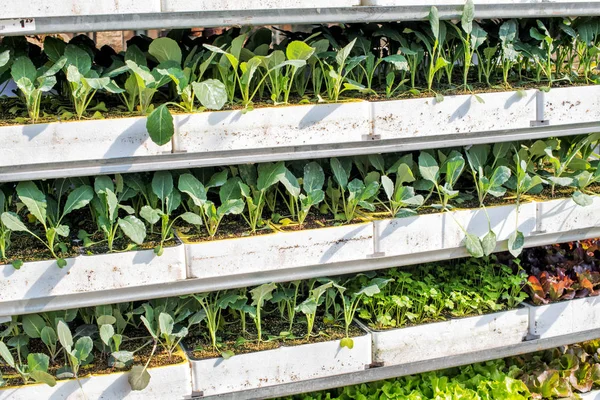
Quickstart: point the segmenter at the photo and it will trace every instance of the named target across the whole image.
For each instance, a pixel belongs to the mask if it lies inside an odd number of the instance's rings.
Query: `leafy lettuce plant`
[[[119,238],[119,230],[136,244],[140,245],[144,242],[146,235],[146,227],[143,222],[134,215],[134,210],[131,206],[120,204],[125,200],[129,199],[136,195],[136,191],[124,185],[123,178],[118,174],[116,178],[117,186],[108,176],[101,176],[96,178],[94,184],[94,189],[96,193],[96,197],[91,202],[97,226],[104,236],[107,243],[109,252],[112,252],[115,239]],[[121,219],[118,214],[120,210],[125,211],[128,215]]]
[[[280,180],[286,188],[288,198],[283,195],[283,199],[290,212],[292,218],[297,220],[302,226],[312,207],[316,207],[324,200],[325,196],[323,189],[325,179],[325,175],[321,166],[315,162],[310,162],[304,166],[304,174],[301,180],[297,179],[287,167],[284,176]],[[301,185],[304,192],[302,194]]]
[[[215,236],[222,220],[226,215],[239,215],[244,211],[245,203],[241,198],[240,177],[235,177],[227,180],[227,169],[219,173],[215,174],[206,187],[195,177],[191,174],[184,174],[179,177],[179,183],[178,187],[181,192],[187,194],[195,207],[192,209],[194,213],[189,212],[182,215],[182,218],[187,222],[193,225],[199,225],[204,224],[208,233],[211,237]],[[213,202],[207,199],[207,194],[209,189],[215,187],[220,187],[219,194],[221,205],[217,207]]]
[[[255,232],[257,228],[262,224],[262,215],[267,199],[267,190],[277,184],[284,177],[286,168],[284,162],[270,163],[259,164],[258,168],[251,167],[240,169],[243,181],[239,183],[241,194],[246,203],[246,207],[248,214],[247,218],[243,213],[242,215],[250,227],[252,232]]]
[[[356,179],[349,181],[349,168],[345,167],[337,158],[332,158],[330,164],[334,179],[337,184],[337,189],[327,190],[332,204],[327,206],[333,211],[337,208],[334,204],[338,204],[341,198],[341,206],[343,213],[343,217],[348,223],[356,218],[358,206],[371,211],[375,211],[374,202],[374,198],[377,194],[379,189],[379,184],[376,179],[371,181]]]
[[[61,213],[61,192],[57,200],[52,199],[41,191],[34,182],[21,182],[17,185],[16,190],[19,199],[25,206],[29,212],[41,226],[43,234],[39,234],[28,228],[14,212],[3,212],[0,218],[7,229],[18,232],[25,232],[33,237],[43,244],[57,261],[59,267],[67,266],[66,260],[59,256],[58,248],[62,247],[61,251],[66,252],[66,246],[60,242],[60,237],[68,238],[70,231],[69,226],[62,223],[64,218],[73,211],[87,206],[94,197],[94,190],[88,185],[79,186],[69,193]]]
[[[7,346],[4,342],[0,342],[0,355],[6,364],[17,372],[25,384],[29,383],[32,380],[38,383],[43,383],[49,386],[54,387],[56,384],[55,378],[47,372],[49,367],[49,358],[46,354],[38,353],[28,353],[24,360],[22,354],[21,346],[17,344],[17,360],[16,360]],[[21,342],[19,338],[17,342]]]
[[[307,324],[307,332],[306,339],[310,339],[313,331],[316,317],[317,313],[317,309],[321,304],[323,300],[323,296],[329,288],[333,286],[334,281],[330,281],[311,289],[308,298],[298,305],[296,309],[297,312],[302,312],[305,316]]]
[[[191,213],[187,213],[174,217],[173,216],[174,211],[178,209],[181,203],[181,193],[174,186],[172,173],[166,171],[159,171],[153,175],[151,187],[153,193],[161,207],[151,204],[147,204],[142,207],[140,211],[140,216],[153,226],[160,221],[160,242],[154,249],[155,254],[161,256],[164,251],[164,243],[173,237],[173,227],[176,221],[180,218],[190,221],[197,221],[197,215]]]
[[[35,124],[39,118],[42,94],[51,90],[56,85],[57,81],[55,75],[63,66],[66,60],[55,64],[49,68],[44,66],[37,69],[31,60],[28,57],[22,56],[15,59],[11,68],[11,75],[19,90],[27,108],[30,119]]]
[[[511,145],[504,143],[497,143],[492,149],[490,145],[479,145],[473,146],[465,150],[469,167],[474,181],[478,200],[480,207],[485,211],[488,222],[488,232],[480,241],[480,246],[474,246],[470,250],[477,250],[470,254],[475,257],[488,256],[495,250],[497,240],[495,232],[492,229],[490,219],[485,206],[485,200],[488,195],[496,197],[501,197],[507,192],[503,186],[511,176],[511,171],[506,165],[498,165],[505,160]],[[490,158],[490,153],[494,154],[490,165],[488,162]],[[476,237],[472,237],[473,242]]]
[[[70,90],[71,98],[77,116],[80,120],[89,106],[98,90],[104,90],[110,93],[118,94],[123,92],[110,77],[115,76],[121,71],[111,73],[107,76],[100,76],[92,67],[92,60],[89,54],[78,46],[73,44],[70,44],[65,47],[64,58],[65,62],[63,67],[65,71]]]

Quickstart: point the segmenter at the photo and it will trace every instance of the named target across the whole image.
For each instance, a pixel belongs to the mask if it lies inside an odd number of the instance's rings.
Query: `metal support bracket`
[[[537,90],[535,97],[536,105],[536,120],[530,121],[530,126],[533,127],[549,126],[549,120],[544,118],[545,114],[545,92],[541,91],[542,90]]]
[[[362,140],[365,141],[374,141],[381,140],[381,135],[370,134],[368,135],[362,135]]]
[[[538,340],[542,337],[541,336],[536,334],[531,334],[529,333],[525,336],[524,341],[527,341]]]
[[[0,316],[0,323],[6,323],[11,321],[12,319],[12,317],[10,316]]]

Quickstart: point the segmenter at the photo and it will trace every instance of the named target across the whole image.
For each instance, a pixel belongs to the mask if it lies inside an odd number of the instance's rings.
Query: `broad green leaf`
[[[22,326],[25,333],[31,338],[40,338],[43,328],[47,326],[43,318],[37,314],[29,314],[22,317]]]
[[[392,200],[394,195],[394,184],[391,179],[387,176],[386,175],[382,175],[381,177],[381,181],[384,191],[385,192],[388,199],[388,200]]]
[[[56,333],[54,329],[48,326],[46,326],[42,329],[40,337],[43,343],[47,345],[48,346],[55,346],[58,340]]]
[[[18,215],[13,212],[3,212],[0,218],[4,226],[8,229],[15,232],[29,232],[29,230],[20,219]]]
[[[197,214],[190,212],[186,212],[181,215],[182,219],[188,223],[192,225],[203,225],[203,221],[201,216]]]
[[[34,215],[39,222],[46,226],[46,212],[47,204],[45,195],[38,188],[33,182],[29,181],[27,182],[20,182],[17,186],[16,190],[20,200],[24,203],[31,214]]]
[[[221,81],[214,79],[209,79],[202,82],[193,82],[192,84],[195,95],[202,105],[208,109],[213,110],[221,110],[227,102],[228,98],[226,86]]]
[[[178,187],[180,191],[189,195],[195,205],[202,208],[207,200],[207,196],[206,189],[198,179],[192,175],[188,173],[180,176],[179,181]]]
[[[484,256],[488,256],[493,253],[496,247],[497,238],[496,235],[493,230],[490,230],[484,237],[481,242],[483,250]]]
[[[304,189],[308,194],[316,190],[319,190],[323,188],[325,181],[325,177],[324,172],[321,166],[317,163],[313,161],[305,165],[304,169],[303,184]]]
[[[465,241],[465,245],[468,252],[472,257],[479,258],[484,256],[484,251],[480,239],[475,235],[468,233],[466,233]]]
[[[38,370],[31,372],[31,378],[35,381],[39,383],[43,383],[51,387],[53,387],[56,385],[56,381],[54,377],[48,373],[44,371]]]
[[[284,186],[289,194],[295,198],[299,196],[301,191],[299,183],[296,177],[292,173],[289,169],[285,168],[285,173],[280,179],[280,181]]]
[[[159,318],[159,327],[162,334],[172,335],[173,331],[174,323],[172,316],[167,313],[160,313]]]
[[[100,326],[99,333],[102,342],[108,346],[110,345],[110,341],[114,334],[114,329],[113,325],[105,324]]]
[[[134,216],[132,215],[123,218],[119,218],[117,221],[120,228],[126,236],[130,238],[133,242],[139,245],[143,244],[145,240],[146,236],[146,226],[141,220]]]
[[[475,10],[473,0],[467,0],[465,5],[463,11],[461,18],[461,26],[466,34],[471,34],[473,27],[473,22]]]
[[[8,365],[14,368],[15,366],[14,358],[13,357],[5,343],[0,341],[0,355]]]
[[[14,81],[17,82],[23,78],[27,78],[31,82],[35,82],[37,75],[37,71],[34,64],[29,58],[25,56],[20,57],[16,58],[12,65],[11,70],[11,75]]]
[[[578,190],[573,193],[572,197],[574,202],[580,206],[584,207],[589,206],[593,204],[593,200],[591,196],[583,193]]]
[[[69,352],[73,345],[73,339],[70,330],[64,321],[60,320],[57,325],[57,334],[60,342],[63,347]]]
[[[217,214],[220,216],[231,214],[236,215],[240,214],[244,211],[245,203],[240,199],[229,199],[221,204],[217,210]]]
[[[515,20],[510,20],[503,23],[500,27],[499,32],[499,36],[504,45],[508,44],[513,42],[516,36],[517,30],[517,24]]]
[[[166,105],[162,104],[151,112],[147,119],[146,126],[149,135],[153,142],[160,146],[169,143],[174,134],[173,118]]]
[[[472,22],[471,42],[471,46],[472,50],[476,50],[485,42],[487,38],[487,34],[483,28],[476,22]],[[485,54],[487,58],[491,58],[496,51],[495,46],[494,48],[488,48],[484,49],[484,54],[488,50],[488,53],[493,50],[492,54]],[[493,49],[489,51],[488,49]]]
[[[10,51],[8,50],[5,51],[0,53],[0,68],[5,66],[6,65],[7,65],[10,60]]]
[[[148,52],[157,59],[159,63],[170,61],[174,61],[177,65],[181,65],[182,59],[182,54],[181,49],[176,41],[170,38],[166,37],[161,37],[153,40],[149,47]]]
[[[49,366],[49,358],[46,354],[36,353],[30,353],[27,357],[27,362],[30,372],[37,371],[47,371]]]
[[[352,338],[344,338],[340,340],[340,347],[345,347],[349,349],[353,349],[354,345],[354,342]]]
[[[452,156],[448,158],[445,163],[446,169],[446,181],[450,186],[454,186],[464,169],[465,161],[462,155],[454,152],[449,155]]]
[[[140,391],[145,389],[148,385],[151,377],[147,370],[144,366],[138,365],[134,365],[128,375],[128,381],[133,391]]]
[[[91,186],[87,185],[82,185],[75,189],[68,195],[64,210],[62,215],[64,216],[75,210],[81,209],[90,203],[94,196],[94,191]]]
[[[239,184],[241,181],[239,177],[234,177],[229,179],[228,179],[226,183],[220,188],[219,193],[219,197],[222,204],[229,200],[240,199],[242,198],[240,186]]]
[[[289,43],[286,49],[286,55],[289,60],[302,60],[307,61],[314,53],[316,49],[301,41],[293,41]]]
[[[433,6],[432,6],[429,13],[428,18],[430,25],[431,30],[433,34],[435,40],[439,40],[440,33],[440,29],[439,24],[440,26],[438,11],[437,7]]]
[[[400,54],[394,54],[383,58],[383,61],[390,63],[394,68],[395,70],[400,71],[409,71],[409,65],[407,60],[404,55]],[[402,52],[406,54],[408,53],[404,52]]]
[[[357,40],[357,38],[355,38],[347,45],[336,53],[336,61],[338,65],[340,67],[345,65],[346,61],[346,60],[352,51],[353,48]]]
[[[133,63],[138,66],[147,66],[147,62],[144,53],[140,50],[138,46],[134,45],[128,46],[125,55],[125,62],[129,61]]]
[[[490,150],[490,146],[486,144],[481,145],[475,145],[470,148],[466,150],[467,160],[470,166],[474,171],[478,171],[482,168],[486,166],[487,158],[488,160]]]
[[[505,166],[500,166],[495,169],[490,180],[490,187],[495,188],[493,187],[498,187],[502,185],[507,182],[511,175],[511,172],[509,168]]]
[[[521,253],[523,249],[524,245],[524,237],[523,233],[517,230],[510,235],[508,241],[508,250],[514,257],[518,257]]]
[[[419,171],[423,179],[432,182],[437,182],[439,178],[439,167],[435,159],[428,153],[423,151],[419,154],[418,163],[419,167]]]
[[[44,52],[52,62],[56,63],[63,55],[67,46],[67,45],[62,39],[49,36],[45,38],[43,45],[43,50]]]
[[[168,196],[172,193],[174,188],[173,183],[173,179],[172,174],[168,171],[159,171],[155,172],[152,180],[152,188],[153,192],[161,201],[165,202]]]
[[[67,65],[71,65],[75,67],[82,76],[86,76],[86,75],[91,69],[92,65],[92,61],[90,55],[84,50],[78,46],[69,44],[66,47],[64,54],[67,60]]]
[[[335,180],[342,189],[346,189],[348,182],[348,175],[340,162],[337,158],[331,158],[330,163]]]
[[[272,297],[272,293],[278,286],[274,283],[267,283],[269,284],[264,284],[249,291],[251,295],[253,301],[251,305],[252,306],[262,307],[264,302],[270,300]]]
[[[264,191],[281,180],[285,174],[286,168],[284,162],[279,162],[275,163],[270,163],[260,164],[258,167],[258,171],[257,190]]]

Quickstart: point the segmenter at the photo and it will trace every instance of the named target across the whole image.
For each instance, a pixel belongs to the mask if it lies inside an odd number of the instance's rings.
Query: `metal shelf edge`
[[[68,309],[74,306],[83,307],[177,296],[211,291],[215,291],[259,285],[266,282],[282,282],[328,276],[349,274],[373,270],[467,257],[466,249],[461,248],[390,257],[380,257],[360,259],[347,262],[316,265],[258,273],[252,273],[206,279],[189,279],[176,282],[108,290],[34,299],[0,302],[0,315],[5,316],[26,314]],[[563,232],[539,234],[525,239],[525,247],[532,247],[591,238],[600,237],[600,227]],[[496,251],[504,251],[507,247],[507,241],[498,242]]]
[[[379,367],[367,369],[363,371],[322,378],[249,390],[241,392],[205,397],[194,397],[194,399],[217,399],[226,400],[264,399],[335,388],[344,386],[364,383],[410,375],[491,360],[529,353],[566,345],[599,338],[600,330],[590,330],[552,338],[532,340],[509,346],[462,354],[454,356],[422,361],[413,363]]]
[[[201,153],[176,153],[153,156],[135,157],[118,159],[38,164],[18,166],[0,167],[0,183],[27,180],[61,178],[119,173],[143,172],[252,163],[350,156],[441,148],[467,146],[477,144],[526,140],[594,133],[600,131],[600,121],[582,123],[534,127],[519,129],[436,135],[422,137],[378,140],[329,144],[236,150]]]
[[[412,5],[410,6],[364,6],[332,8],[284,9],[177,12],[129,14],[44,17],[35,18],[35,26],[27,34],[82,32],[120,30],[141,30],[162,28],[167,29],[197,27],[222,27],[227,26],[337,23],[368,22],[405,21],[425,20],[430,10],[430,5]],[[600,15],[600,1],[584,2],[500,4],[476,4],[475,18],[480,19],[499,18],[589,16]],[[459,5],[442,5],[437,6],[441,19],[460,19],[463,7]],[[18,32],[11,34],[23,34]]]

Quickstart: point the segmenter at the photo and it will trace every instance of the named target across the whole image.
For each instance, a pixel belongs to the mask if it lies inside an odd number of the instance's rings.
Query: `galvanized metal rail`
[[[600,330],[590,330],[567,335],[544,339],[539,339],[527,341],[514,345],[458,355],[411,363],[373,368],[358,372],[344,374],[336,376],[255,389],[234,393],[203,397],[192,397],[196,400],[205,399],[235,400],[264,399],[335,388],[344,386],[364,383],[393,378],[481,362],[534,352],[593,339],[600,338]]]
[[[154,13],[70,16],[36,18],[27,30],[27,34],[82,32],[121,30],[171,29],[176,28],[263,25],[340,23],[366,22],[426,20],[430,7],[425,1],[423,5],[397,6],[363,6],[339,8],[287,9],[215,11],[203,12]],[[596,1],[583,2],[555,1],[555,2],[500,4],[477,4],[475,17],[479,19],[494,18],[523,18],[581,16],[591,16],[600,15],[600,2]],[[463,5],[438,5],[439,14],[441,19],[458,19],[462,12]],[[12,32],[5,35],[19,35],[23,32]]]
[[[102,160],[71,162],[61,162],[42,164],[32,164],[20,166],[0,167],[0,183],[39,179],[61,178],[119,173],[125,173],[183,169],[189,168],[278,161],[283,160],[287,161],[320,158],[350,156],[464,146],[486,143],[505,142],[594,133],[600,131],[600,121],[564,125],[540,126],[520,129],[474,132],[459,134],[449,134],[400,139],[369,140],[339,144],[330,144],[236,150],[198,153],[178,153],[149,156]]]
[[[328,276],[334,276],[388,268],[398,266],[404,266],[467,257],[468,254],[464,248],[459,250],[453,249],[419,253],[413,255],[373,257],[345,262],[308,266],[290,269],[283,268],[273,271],[233,275],[206,279],[189,279],[176,282],[135,287],[78,293],[51,297],[0,302],[0,316],[9,316],[69,309],[75,306],[82,307],[161,298],[259,285],[266,282],[284,282]],[[543,233],[525,239],[525,247],[534,247],[557,243],[600,237],[600,227],[565,232]],[[497,251],[504,251],[507,247],[507,242],[498,242]]]

